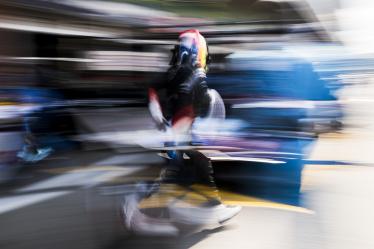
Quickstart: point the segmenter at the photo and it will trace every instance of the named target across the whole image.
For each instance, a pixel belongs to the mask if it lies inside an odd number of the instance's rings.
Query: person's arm
[[[158,129],[163,130],[165,129],[165,120],[161,105],[161,104],[158,92],[162,89],[166,87],[165,81],[166,77],[162,77],[157,80],[149,87],[148,92],[148,107],[152,118],[155,122],[158,128]]]
[[[195,82],[193,88],[193,93],[194,97],[193,104],[194,102],[195,115],[198,116],[202,117],[206,116],[209,111],[210,101],[210,97],[208,93],[208,89],[209,89],[206,81],[206,77],[198,77]]]

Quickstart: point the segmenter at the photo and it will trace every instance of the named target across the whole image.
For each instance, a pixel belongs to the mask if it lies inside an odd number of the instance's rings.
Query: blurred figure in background
[[[23,88],[21,91],[23,98],[23,102],[28,103],[32,103],[35,107],[32,111],[26,114],[24,118],[24,123],[25,137],[23,149],[18,153],[18,157],[25,162],[34,163],[42,160],[50,155],[53,151],[70,148],[74,143],[70,141],[68,137],[72,135],[75,129],[74,122],[71,117],[66,111],[66,106],[63,95],[59,87],[60,73],[58,65],[54,58],[58,58],[58,50],[57,52],[58,41],[56,37],[47,35],[40,34],[35,37],[36,53],[37,57],[41,59],[35,67],[35,86]]]

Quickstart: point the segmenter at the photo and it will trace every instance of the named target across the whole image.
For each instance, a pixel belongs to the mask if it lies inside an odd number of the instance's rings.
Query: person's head
[[[209,64],[210,60],[208,48],[205,38],[201,35],[199,31],[194,29],[184,31],[179,35],[178,42],[173,51],[173,56],[170,64],[174,66],[184,66],[182,65],[191,66],[194,68],[201,68],[207,71],[207,65]]]

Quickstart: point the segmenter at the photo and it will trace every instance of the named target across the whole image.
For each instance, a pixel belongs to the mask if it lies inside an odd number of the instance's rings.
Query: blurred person
[[[29,163],[34,163],[42,160],[58,150],[64,150],[76,147],[76,142],[70,141],[70,136],[75,135],[75,126],[73,118],[66,109],[65,99],[59,85],[60,80],[60,71],[57,62],[50,58],[58,58],[58,39],[53,36],[44,34],[40,34],[35,37],[36,53],[37,57],[41,58],[45,58],[35,66],[35,85],[31,87],[26,87],[22,89],[23,102],[27,103],[31,103],[36,107],[24,116],[24,124],[25,136],[23,149],[18,153],[18,157],[22,160]]]
[[[35,88],[25,88],[21,90],[22,102],[34,105],[34,107],[29,112],[25,113],[23,118],[24,138],[24,144],[21,150],[17,153],[18,158],[25,162],[30,163],[35,163],[44,159],[50,155],[53,151],[53,148],[50,146],[44,146],[40,141],[40,135],[38,131],[40,131],[44,125],[43,124],[44,118],[42,118],[46,106],[51,103],[54,99],[49,92],[42,89],[40,89],[33,87]]]
[[[172,51],[173,55],[170,64],[171,66],[167,73],[167,80],[153,85],[149,90],[149,108],[152,116],[158,128],[172,134],[173,140],[165,143],[165,147],[171,148],[166,153],[169,163],[161,174],[160,180],[148,189],[141,190],[142,194],[126,196],[123,208],[123,213],[126,226],[131,230],[141,233],[153,233],[157,231],[161,233],[177,233],[176,228],[165,222],[161,223],[142,214],[136,206],[142,198],[148,197],[159,191],[162,184],[174,184],[188,188],[196,183],[205,186],[201,192],[207,201],[197,206],[190,206],[186,209],[181,209],[177,207],[167,206],[172,219],[195,225],[200,225],[217,222],[221,223],[230,219],[238,213],[241,208],[237,206],[227,206],[222,204],[218,192],[213,174],[213,168],[209,159],[197,151],[179,149],[179,146],[186,146],[191,145],[191,129],[196,117],[206,117],[211,113],[212,95],[214,91],[209,90],[206,80],[206,75],[210,59],[207,44],[204,37],[196,30],[186,30],[179,35],[178,43]],[[164,97],[159,99],[159,92],[164,90]],[[189,158],[189,164],[185,161],[185,156]],[[222,101],[223,111],[224,105]]]

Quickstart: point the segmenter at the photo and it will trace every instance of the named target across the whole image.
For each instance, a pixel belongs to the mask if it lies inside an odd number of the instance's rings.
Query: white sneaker
[[[24,149],[21,151],[17,153],[17,157],[21,159],[26,162],[33,163],[40,161],[44,159],[50,155],[53,151],[53,150],[54,149],[46,147],[48,148],[43,148],[37,149],[36,153],[32,153],[27,151]]]
[[[231,219],[241,211],[241,206],[229,206],[221,204],[210,207],[197,207],[183,202],[183,206],[169,206],[169,210],[170,216],[174,221],[185,224],[194,225],[204,225],[211,224],[222,223]]]
[[[179,230],[167,220],[163,219],[158,219],[149,217],[142,213],[138,208],[139,199],[136,194],[131,194],[126,197],[121,210],[122,210],[123,220],[126,227],[128,229],[134,233],[139,235],[154,236],[176,236],[179,234]]]

